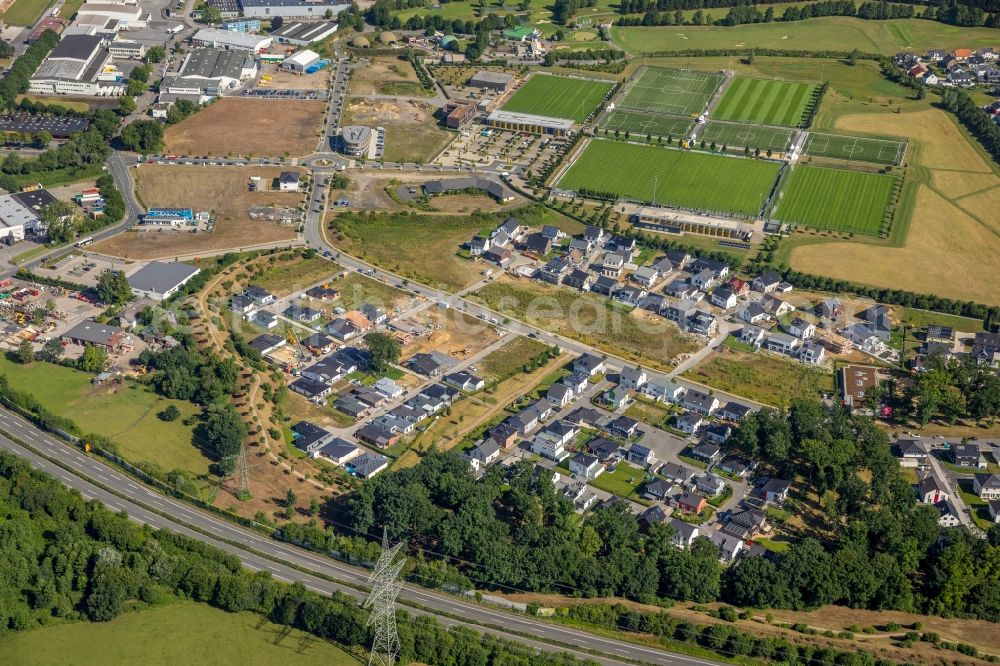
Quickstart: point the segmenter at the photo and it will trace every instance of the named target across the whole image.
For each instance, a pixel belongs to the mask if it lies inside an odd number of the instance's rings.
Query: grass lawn
[[[890,203],[895,180],[895,176],[807,166],[798,166],[791,171],[771,214],[777,220],[815,228],[847,231],[870,235],[878,235],[882,228],[886,211]]]
[[[484,380],[502,381],[521,372],[526,364],[539,356],[548,350],[548,346],[534,339],[519,336],[501,348],[491,352],[477,364],[481,375]]]
[[[788,129],[717,122],[708,122],[698,138],[710,144],[714,142],[719,146],[759,149],[763,152],[770,150],[778,152],[783,152],[789,147],[793,131]]]
[[[919,19],[903,19],[871,21],[848,17],[824,17],[789,23],[776,22],[741,25],[736,27],[703,26],[639,27],[611,28],[612,39],[617,45],[634,54],[657,51],[711,49],[769,49],[820,51],[824,50],[849,51],[856,48],[862,52],[892,54],[903,49],[924,52],[931,48],[951,49],[962,47],[994,46],[996,39],[996,32],[988,28],[967,28]],[[725,12],[724,8],[709,11],[720,18]]]
[[[482,218],[478,216],[446,216],[395,214],[357,215],[348,213],[336,216],[330,220],[334,230],[350,240],[345,250],[405,277],[449,291],[456,291],[474,283],[485,265],[458,256],[459,247],[488,226],[494,226],[503,220],[499,217]]]
[[[179,602],[170,605],[127,613],[108,623],[79,622],[55,625],[31,631],[13,633],[4,637],[2,651],[5,663],[27,666],[49,664],[101,664],[105,666],[138,664],[166,666],[185,662],[207,664],[239,663],[248,666],[269,666],[286,663],[332,666],[356,665],[361,662],[334,644],[301,631],[272,624],[263,617],[249,612],[229,613],[201,603]]]
[[[618,109],[613,109],[600,123],[601,128],[610,132],[617,130],[621,133],[628,131],[636,137],[650,135],[658,137],[688,137],[694,124],[690,119],[676,116],[654,114]]]
[[[3,21],[8,24],[18,26],[32,26],[51,5],[53,4],[54,0],[16,0],[3,14]]]
[[[761,539],[755,539],[754,542],[760,545],[767,550],[774,553],[782,553],[787,551],[793,542],[792,540],[782,536],[778,536],[774,537]]]
[[[657,428],[670,414],[670,410],[661,405],[652,403],[641,399],[636,399],[624,412],[625,416],[641,421]]]
[[[956,331],[967,332],[978,332],[983,330],[983,320],[952,315],[911,308],[896,308],[893,315],[898,318],[899,325],[907,325],[917,328],[924,328],[933,324],[950,327]]]
[[[177,468],[185,470],[196,476],[207,475],[210,461],[193,442],[193,426],[185,426],[182,421],[201,412],[189,402],[161,398],[143,387],[126,384],[99,387],[90,383],[94,375],[62,366],[37,361],[25,367],[0,355],[0,373],[5,374],[14,388],[31,393],[45,407],[60,416],[72,419],[84,432],[105,436],[115,441],[122,456],[132,462],[151,462],[167,471]],[[172,404],[180,410],[182,417],[172,422],[161,421],[156,415]]]
[[[684,373],[685,377],[719,390],[735,393],[762,403],[778,406],[787,405],[794,397],[813,396],[834,390],[834,378],[832,373],[795,361],[787,360],[763,353],[751,353],[727,349],[723,353],[715,352],[696,366]]]
[[[960,490],[959,493],[962,499],[969,508],[975,522],[978,527],[984,530],[990,529],[994,524],[990,519],[988,503],[972,491],[972,480],[960,480],[959,485]]]
[[[733,80],[711,113],[712,117],[718,119],[779,126],[797,127],[802,124],[808,111],[817,101],[818,85],[809,83],[738,77]]]
[[[504,106],[502,110],[560,118],[571,119],[577,122],[584,122],[612,88],[612,84],[596,81],[537,74],[526,81]]]
[[[331,277],[341,270],[339,266],[328,259],[317,256],[308,259],[297,256],[293,262],[285,263],[269,269],[260,277],[254,278],[253,283],[267,289],[279,297],[307,288],[316,283]]]
[[[559,187],[571,190],[587,189],[598,192],[610,192],[622,197],[698,210],[739,213],[749,216],[758,214],[778,174],[780,165],[770,162],[728,157],[595,139],[588,144],[584,151],[560,180]]]
[[[810,132],[803,149],[803,154],[811,156],[826,157],[850,161],[858,161],[886,165],[898,165],[902,163],[906,142],[899,140],[849,136]]]
[[[723,80],[722,76],[716,73],[678,70],[651,67],[643,70],[636,81],[630,87],[617,105],[623,108],[654,113],[661,113],[688,116],[697,116],[703,112],[712,96]]]
[[[678,459],[683,462],[696,468],[701,469],[707,469],[707,464],[703,461],[686,455],[678,454]]]
[[[347,310],[357,309],[367,303],[372,303],[388,311],[409,300],[410,296],[405,292],[357,273],[348,273],[345,277],[332,281],[329,286],[341,292],[341,296],[331,305],[341,307]]]
[[[673,325],[659,318],[640,321],[641,313],[629,314],[616,307],[611,301],[595,294],[576,293],[569,290],[530,282],[496,281],[473,293],[473,297],[496,310],[558,334],[569,337],[632,361],[642,362],[668,370],[670,359],[678,354],[695,350],[696,344]]]
[[[606,471],[589,483],[594,487],[621,497],[634,499],[637,497],[636,490],[646,480],[646,473],[641,469],[624,462],[619,462],[613,471]]]

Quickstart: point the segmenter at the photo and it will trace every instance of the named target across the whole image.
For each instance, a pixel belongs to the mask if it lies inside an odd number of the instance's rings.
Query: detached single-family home
[[[732,434],[732,426],[721,422],[709,424],[704,431],[704,437],[706,441],[716,444],[722,444],[726,442]]]
[[[763,343],[766,337],[766,333],[762,328],[748,324],[735,334],[737,340],[758,350]]]
[[[490,250],[491,244],[489,237],[475,236],[472,240],[468,242],[468,251],[471,256],[479,256]]]
[[[727,310],[736,307],[738,300],[736,294],[727,286],[720,286],[713,291],[710,297],[710,303],[716,306]]]
[[[555,383],[550,386],[546,393],[546,399],[554,405],[560,408],[564,407],[572,402],[575,394],[571,387],[561,383]]]
[[[766,478],[760,480],[759,484],[755,490],[755,494],[760,498],[767,502],[774,504],[781,504],[787,499],[791,484],[789,481],[775,478]]]
[[[647,383],[648,378],[644,369],[640,366],[631,367],[625,366],[621,371],[619,375],[619,384],[626,389],[638,390]]]
[[[625,260],[623,256],[615,253],[607,253],[603,259],[600,268],[602,275],[616,279],[621,275]]]
[[[645,484],[642,492],[643,496],[649,499],[661,501],[665,501],[669,497],[673,487],[671,483],[663,479],[657,478]]]
[[[678,508],[682,511],[695,514],[699,513],[706,508],[707,503],[704,497],[690,493],[684,493],[677,501]]]
[[[746,305],[737,312],[737,318],[750,324],[756,324],[767,319],[768,315],[760,304],[754,302]]]
[[[938,484],[937,480],[933,475],[929,475],[922,480],[917,488],[918,500],[923,503],[928,504],[936,504],[949,498],[949,493]]]
[[[718,446],[706,443],[693,448],[691,451],[691,457],[702,461],[710,465],[715,463],[721,459],[722,455]]]
[[[554,461],[560,462],[570,454],[565,449],[565,445],[560,439],[539,434],[532,441],[530,448],[531,452]]]
[[[586,271],[575,268],[563,277],[563,285],[584,291],[589,290],[594,277],[592,274]]]
[[[812,323],[806,320],[796,316],[791,319],[785,327],[788,333],[800,339],[805,340],[813,337],[816,332],[816,326]]]
[[[959,467],[986,469],[987,463],[977,444],[957,444],[952,447],[952,459],[954,464]]]
[[[485,466],[493,462],[499,458],[500,452],[500,448],[496,441],[491,438],[487,438],[468,451],[467,455],[470,460],[476,460],[481,466]]]
[[[482,390],[485,386],[486,381],[467,371],[463,370],[445,375],[444,382],[449,385],[466,392],[473,392]]]
[[[582,452],[578,452],[569,460],[569,469],[572,474],[583,477],[589,480],[596,478],[604,471],[604,465],[596,456]]]
[[[676,417],[674,425],[676,429],[687,434],[695,434],[701,428],[704,423],[704,418],[699,414],[692,412],[686,412]]]
[[[816,365],[821,364],[825,357],[825,351],[824,347],[818,344],[807,342],[800,349],[798,355],[799,360],[805,363]]]
[[[1000,474],[976,474],[973,483],[973,489],[975,493],[979,495],[980,499],[988,501],[996,500],[1000,500]]]
[[[590,452],[603,461],[607,461],[621,458],[621,446],[619,442],[608,438],[599,436],[588,441],[586,445]]]
[[[639,522],[648,528],[654,525],[665,523],[668,519],[668,515],[666,511],[662,506],[654,505],[642,512],[638,517]]]
[[[642,393],[660,402],[676,403],[684,396],[685,388],[676,382],[669,380],[652,380],[644,384],[640,389]]]
[[[666,462],[659,470],[659,474],[670,482],[684,484],[688,482],[694,474],[693,470],[685,466],[670,462]]]
[[[777,273],[773,272],[766,272],[754,278],[751,283],[753,290],[764,293],[769,293],[775,290],[779,285],[781,280]]]
[[[799,338],[783,333],[772,333],[765,338],[764,346],[768,351],[790,355],[794,355],[802,344]]]
[[[629,391],[617,386],[605,391],[602,395],[602,400],[607,407],[613,411],[617,410],[623,407],[628,403],[629,397]]]
[[[710,532],[710,540],[718,547],[720,555],[719,560],[724,563],[730,563],[736,560],[742,551],[744,544],[742,539],[726,534],[722,531]]]
[[[656,284],[660,277],[660,273],[656,268],[644,266],[637,269],[631,274],[629,279],[647,288],[651,288]]]
[[[590,377],[603,373],[607,370],[603,359],[593,354],[585,353],[573,361],[572,366],[572,371],[582,373]]]
[[[621,415],[616,418],[608,424],[607,429],[612,435],[620,437],[624,439],[629,439],[635,436],[638,426],[638,421],[627,416]]]
[[[250,284],[243,294],[248,297],[255,303],[260,306],[266,306],[275,302],[275,296],[265,289],[256,285]]]
[[[653,452],[647,447],[637,443],[633,443],[628,450],[627,458],[630,463],[644,467],[650,464],[654,457]]]
[[[740,421],[753,411],[750,407],[734,401],[729,401],[715,413],[718,418],[736,422]]]
[[[670,526],[673,531],[672,543],[679,548],[689,548],[700,535],[699,527],[678,519],[671,519]]]
[[[696,482],[696,487],[698,491],[707,495],[707,496],[714,497],[722,493],[725,489],[726,485],[725,480],[718,476],[710,473],[706,473],[699,476]]]
[[[682,406],[687,409],[706,416],[714,413],[720,407],[720,402],[715,396],[704,393],[695,389],[691,389],[686,392],[682,401]]]

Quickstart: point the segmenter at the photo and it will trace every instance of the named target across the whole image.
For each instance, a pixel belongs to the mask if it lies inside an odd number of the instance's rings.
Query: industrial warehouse
[[[111,55],[103,38],[95,35],[71,35],[63,38],[37,69],[29,81],[29,92],[47,94],[92,95],[116,96],[124,93],[124,78],[114,65],[110,65]]]

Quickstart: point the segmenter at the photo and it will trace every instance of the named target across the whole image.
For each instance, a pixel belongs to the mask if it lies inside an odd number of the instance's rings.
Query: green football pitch
[[[763,126],[757,126],[725,123],[707,122],[698,138],[708,143],[715,143],[719,146],[759,149],[763,152],[768,150],[783,152],[789,147],[794,130]]]
[[[559,181],[559,188],[611,193],[625,198],[696,210],[738,214],[753,216],[758,214],[778,174],[780,166],[771,162],[719,156],[695,152],[594,139]]]
[[[775,220],[818,228],[853,232],[877,236],[881,230],[886,210],[890,202],[895,180],[894,176],[838,169],[804,166],[798,166],[791,171],[770,214]]]
[[[810,156],[834,158],[844,160],[896,166],[902,163],[906,142],[898,140],[813,133],[811,131],[803,149],[803,154]]]
[[[657,68],[650,67],[643,70],[617,105],[622,108],[646,112],[696,116],[702,113],[723,79],[721,75],[703,72]]]
[[[540,74],[536,74],[526,81],[508,102],[502,107],[506,111],[524,113],[572,120],[583,123],[613,87],[611,83]]]
[[[628,131],[638,136],[671,137],[679,138],[688,136],[695,123],[689,118],[684,118],[673,116],[649,114],[619,109],[615,109],[608,114],[601,123],[601,128],[611,130]]]
[[[712,112],[712,117],[717,119],[768,125],[796,127],[802,123],[810,106],[818,102],[814,98],[818,88],[817,84],[737,77],[733,79]]]

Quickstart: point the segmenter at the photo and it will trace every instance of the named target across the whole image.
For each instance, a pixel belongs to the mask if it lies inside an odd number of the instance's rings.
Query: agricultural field
[[[705,110],[711,98],[723,80],[722,75],[698,71],[675,70],[651,67],[644,69],[616,106],[628,109],[652,113],[698,116]]]
[[[456,135],[439,128],[433,115],[436,109],[432,104],[418,100],[363,98],[351,98],[345,105],[340,125],[358,124],[385,127],[385,149],[383,155],[384,161],[428,162],[445,148]]]
[[[867,109],[837,117],[833,130],[846,134],[856,133],[908,137],[907,159],[908,169],[890,238],[883,242],[856,239],[849,241],[797,233],[782,243],[777,259],[801,271],[878,286],[931,294],[1000,306],[1000,220],[995,213],[1000,207],[1000,170],[949,114],[931,107],[926,99],[921,105],[899,114]]]
[[[763,126],[754,126],[710,121],[706,123],[698,139],[721,146],[759,149],[763,152],[769,150],[776,152],[784,152],[790,145],[793,134],[792,130]]]
[[[210,233],[163,232],[151,231],[122,233],[93,245],[95,251],[129,259],[145,259],[178,256],[230,249],[235,250],[265,243],[292,242],[296,236],[295,226],[268,221],[250,219],[247,209],[254,206],[297,207],[303,198],[302,193],[269,191],[249,191],[249,178],[254,174],[266,182],[274,179],[285,169],[274,167],[210,167],[179,165],[144,165],[132,172],[136,182],[136,195],[145,207],[189,207],[197,211],[213,211],[216,217],[215,229]],[[210,168],[212,177],[206,177]]]
[[[250,612],[230,613],[202,603],[176,601],[169,605],[128,612],[110,622],[80,622],[56,624],[28,631],[11,633],[4,637],[2,650],[5,663],[27,666],[47,664],[101,664],[105,666],[124,666],[140,663],[150,666],[165,666],[192,661],[192,655],[197,655],[196,662],[207,664],[238,663],[248,666],[268,666],[281,663],[295,663],[304,666],[356,666],[362,662],[332,643],[301,631],[273,624],[261,616]]]
[[[282,100],[278,104],[273,100],[224,97],[176,125],[168,126],[164,134],[165,150],[171,154],[197,156],[251,155],[256,156],[300,156],[314,152],[321,133],[325,106],[324,101],[296,100]]]
[[[537,74],[527,80],[515,93],[502,108],[506,111],[569,119],[582,123],[594,110],[612,89],[613,84],[592,80]]]
[[[885,213],[890,203],[895,181],[895,176],[799,165],[792,170],[771,212],[774,219],[815,228],[845,231],[878,236],[882,228]]]
[[[211,460],[195,445],[193,425],[184,425],[184,420],[201,412],[190,402],[162,398],[139,385],[124,384],[100,386],[92,385],[93,375],[70,368],[38,361],[25,366],[11,361],[4,355],[0,355],[0,373],[7,377],[13,388],[30,393],[47,409],[60,416],[72,419],[84,433],[92,433],[108,437],[117,443],[121,455],[129,461],[154,463],[164,470],[182,469],[195,476],[207,475]],[[176,406],[183,416],[172,422],[161,421],[156,415],[170,405]]]
[[[633,54],[656,51],[713,49],[772,49],[818,51],[850,51],[854,49],[869,53],[893,54],[904,49],[922,53],[932,48],[951,50],[960,47],[973,48],[996,45],[996,30],[953,26],[937,22],[918,19],[902,19],[871,21],[849,17],[824,17],[789,23],[780,22],[749,24],[733,27],[709,26],[633,27],[614,27],[611,31],[614,44]],[[725,14],[725,10],[708,10],[718,18]]]
[[[679,354],[692,351],[697,348],[696,343],[677,329],[673,324],[653,315],[639,311],[627,312],[604,298],[591,293],[575,293],[568,290],[536,283],[505,278],[501,278],[473,293],[473,298],[500,312],[627,359],[663,369],[671,369],[670,360]]]
[[[609,131],[629,132],[635,135],[650,135],[660,137],[688,137],[695,124],[690,119],[664,115],[657,115],[618,109],[614,109],[607,114],[600,124],[601,128]]]
[[[683,377],[718,390],[729,392],[766,404],[776,406],[786,406],[794,397],[817,396],[821,393],[834,391],[834,375],[830,372],[792,360],[788,360],[765,353],[753,353],[722,346],[693,368],[683,373]]]
[[[818,84],[738,77],[733,79],[712,111],[712,117],[716,119],[758,124],[797,127],[803,123],[812,106],[818,103]]]
[[[894,166],[902,164],[907,142],[899,140],[849,136],[810,132],[803,149],[803,154],[807,156],[824,157],[849,161],[855,161]]]
[[[600,140],[593,140],[560,180],[558,187],[571,190],[587,189],[599,192],[612,192],[627,198],[698,210],[736,213],[751,216],[758,214],[781,168],[776,163],[721,156]]]

